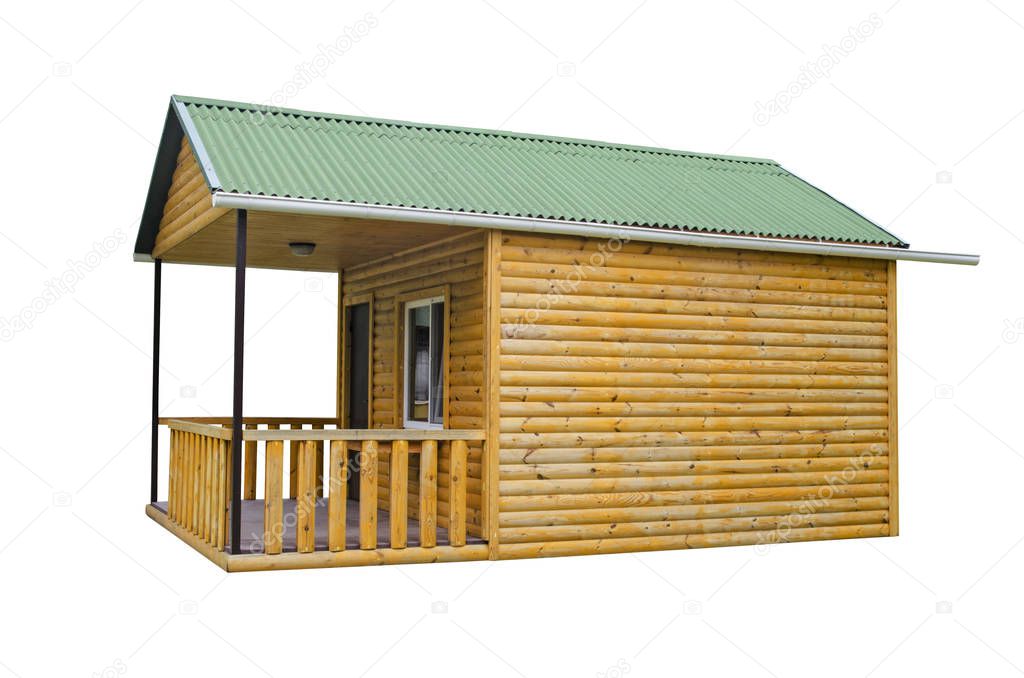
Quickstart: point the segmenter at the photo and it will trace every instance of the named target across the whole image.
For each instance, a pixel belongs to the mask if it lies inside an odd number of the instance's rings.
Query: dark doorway
[[[369,303],[362,303],[346,307],[346,335],[345,348],[347,352],[346,367],[348,371],[347,380],[347,391],[345,395],[347,427],[354,429],[369,429],[369,372],[370,342]],[[349,458],[348,496],[354,499],[359,499],[359,455],[353,454]]]
[[[346,395],[348,427],[355,429],[368,429],[369,373],[369,303],[362,303],[346,307],[347,319],[346,325],[348,333],[347,341],[348,355],[348,391]]]

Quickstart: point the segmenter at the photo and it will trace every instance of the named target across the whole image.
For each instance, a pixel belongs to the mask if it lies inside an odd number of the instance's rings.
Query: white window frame
[[[402,386],[403,412],[403,422],[405,428],[439,430],[445,428],[443,423],[424,422],[409,419],[409,385],[411,377],[409,373],[410,322],[410,310],[425,306],[430,306],[435,303],[445,303],[445,295],[440,295],[406,302],[403,309],[404,321],[403,344],[403,367],[404,377]],[[427,409],[429,418],[430,407],[433,396],[433,389],[428,377],[428,400]],[[428,350],[428,356],[433,355],[433,344],[435,332],[431,329]],[[428,366],[428,375],[433,372]],[[443,357],[443,350],[439,355]],[[448,340],[447,335],[443,341]]]

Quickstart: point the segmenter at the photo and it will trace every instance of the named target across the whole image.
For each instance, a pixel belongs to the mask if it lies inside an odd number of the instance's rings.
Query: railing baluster
[[[340,440],[334,440],[330,445],[328,501],[328,547],[330,551],[340,551],[346,549],[347,469],[347,442]]]
[[[204,455],[203,462],[204,466],[203,503],[204,509],[203,511],[202,538],[209,543],[210,539],[213,510],[212,492],[213,488],[213,439],[209,437],[204,437]]]
[[[221,498],[219,494],[220,486],[220,448],[221,440],[217,439],[211,438],[210,442],[211,450],[210,454],[211,476],[210,503],[210,525],[209,544],[216,545],[218,538],[217,531],[219,527],[219,521],[221,514]]]
[[[264,497],[264,549],[266,554],[273,555],[281,553],[282,549],[283,525],[283,504],[282,500],[283,480],[283,441],[267,441],[266,448],[265,482]]]
[[[188,434],[182,431],[175,431],[177,440],[175,458],[175,469],[178,476],[174,483],[174,523],[180,525],[184,519],[183,511],[184,507],[185,479],[189,476],[185,471],[185,451],[188,445]]]
[[[308,553],[314,551],[315,545],[316,472],[315,466],[316,450],[315,441],[303,441],[298,452],[297,490],[296,509],[297,520],[296,525],[296,539],[297,551],[301,553]]]
[[[421,444],[419,475],[419,505],[420,547],[434,547],[436,543],[437,482],[437,441],[431,440],[424,440]]]
[[[300,450],[302,445],[301,441],[295,440],[289,441],[289,497],[293,499],[297,498],[298,463]],[[289,429],[294,430],[302,430],[302,424],[298,423],[289,424]]]
[[[176,457],[175,446],[177,435],[177,431],[171,430],[169,434],[169,450],[168,491],[167,514],[169,520],[174,521],[175,517],[175,506],[174,504],[176,496],[175,487],[175,461]]]
[[[409,464],[408,441],[396,440],[391,443],[389,478],[390,482],[389,491],[390,543],[390,548],[405,548],[407,543],[408,501],[408,470]]]
[[[378,446],[377,441],[367,440],[362,443],[360,463],[360,494],[359,498],[360,518],[360,549],[375,549],[377,545],[377,531],[378,493],[377,489],[378,469]]]
[[[218,511],[216,525],[216,545],[219,550],[223,550],[226,543],[230,503],[229,499],[230,485],[229,480],[230,466],[228,462],[229,452],[229,441],[218,440],[218,501],[217,505]]]
[[[196,446],[196,477],[195,488],[196,496],[194,500],[195,510],[193,533],[201,537],[202,535],[203,518],[205,505],[204,500],[205,495],[203,483],[204,483],[204,473],[205,437],[197,435]]]
[[[257,443],[254,439],[253,441],[245,441],[244,445],[243,490],[243,500],[256,500],[257,470]],[[257,424],[246,424],[245,428],[251,430],[257,429]]]
[[[450,474],[449,503],[449,523],[448,528],[449,542],[450,546],[461,546],[465,544],[466,534],[466,476],[468,449],[466,441],[462,440],[454,440],[451,445]]]
[[[315,441],[316,457],[315,461],[316,471],[316,497],[324,497],[324,441]],[[325,428],[324,424],[318,424],[316,423],[312,425],[312,430],[322,430]]]
[[[186,488],[187,492],[185,509],[187,513],[185,527],[190,531],[194,531],[195,518],[197,514],[196,503],[198,492],[196,484],[197,480],[196,468],[197,462],[197,442],[198,438],[197,434],[188,433],[187,468]]]

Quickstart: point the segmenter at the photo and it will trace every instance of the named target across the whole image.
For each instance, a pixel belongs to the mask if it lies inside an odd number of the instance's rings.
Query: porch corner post
[[[235,554],[241,553],[242,468],[243,394],[243,364],[245,297],[245,279],[247,236],[247,211],[239,208],[236,213],[236,233],[234,347],[233,405],[231,448],[231,505],[230,516],[231,520],[230,553]]]
[[[152,389],[151,460],[150,487],[150,504],[158,502],[158,440],[159,418],[159,378],[160,346],[161,296],[162,272],[160,259],[156,259],[154,271],[154,299],[152,369]]]

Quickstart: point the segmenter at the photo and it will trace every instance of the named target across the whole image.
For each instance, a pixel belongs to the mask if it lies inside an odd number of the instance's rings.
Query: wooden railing
[[[419,534],[416,545],[425,549],[437,547],[439,522],[446,530],[445,546],[460,547],[467,542],[467,469],[468,441],[484,441],[482,430],[338,429],[331,418],[247,418],[243,420],[243,530],[242,547],[245,552],[275,555],[285,552],[290,530],[294,530],[294,550],[301,554],[317,551],[317,506],[326,517],[326,541],[318,549],[334,552],[345,551],[349,508],[348,483],[350,474],[358,467],[357,543],[358,549],[403,549],[409,546],[409,469],[416,471],[415,524]],[[229,531],[231,495],[231,440],[230,417],[166,419],[171,435],[168,519],[218,550],[224,550]],[[439,453],[443,449],[448,457],[446,512],[438,515]],[[260,460],[263,464],[262,522],[256,535],[251,528],[258,521],[257,479]],[[378,544],[378,513],[386,510],[389,527],[386,544]],[[382,502],[378,464],[383,457],[388,457],[386,496]],[[294,510],[285,512],[285,446],[289,449],[287,498],[294,500]],[[414,469],[409,460],[419,458]]]
[[[175,422],[171,427],[167,516],[170,521],[191,532],[200,540],[220,550],[225,546],[228,528],[228,512],[230,504],[231,430],[218,427],[187,422]]]

